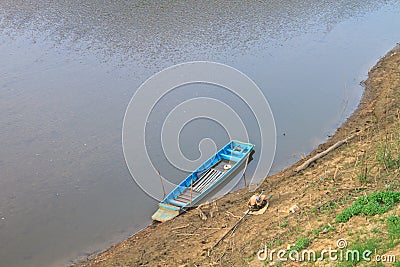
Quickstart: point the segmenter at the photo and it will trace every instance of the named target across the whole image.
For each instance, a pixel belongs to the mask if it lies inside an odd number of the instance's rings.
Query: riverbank
[[[364,83],[365,92],[358,108],[353,114],[326,143],[322,144],[306,158],[283,171],[266,179],[259,189],[273,196],[269,208],[265,214],[257,216],[247,216],[240,226],[209,254],[208,249],[234,224],[247,208],[246,202],[252,194],[243,189],[219,199],[216,204],[202,207],[202,211],[208,216],[207,220],[201,220],[198,209],[192,210],[173,220],[162,224],[152,225],[123,242],[112,247],[98,255],[94,255],[75,266],[258,266],[282,264],[276,259],[261,261],[257,258],[257,252],[266,245],[271,249],[285,249],[293,243],[300,248],[306,248],[321,251],[330,247],[336,248],[336,241],[342,238],[346,240],[349,247],[362,247],[371,243],[375,244],[376,253],[395,255],[400,262],[400,244],[399,237],[392,239],[387,228],[387,221],[390,216],[395,218],[400,212],[400,206],[396,205],[384,214],[372,216],[354,216],[347,222],[338,222],[337,215],[352,204],[359,196],[366,196],[377,191],[400,191],[400,46],[398,45],[384,57],[370,70],[368,78]],[[352,135],[352,139],[300,172],[295,171],[306,159],[310,158]],[[330,264],[327,258],[318,264]],[[288,212],[296,204],[295,212]],[[292,262],[296,266],[302,263]],[[387,240],[394,241],[389,244]]]

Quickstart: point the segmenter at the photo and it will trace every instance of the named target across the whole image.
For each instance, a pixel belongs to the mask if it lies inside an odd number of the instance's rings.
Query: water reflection
[[[275,45],[281,45],[283,41],[300,34],[315,32],[329,32],[338,23],[351,17],[359,17],[386,4],[396,4],[397,1],[299,1],[295,2],[289,1],[232,1],[228,3],[221,1],[189,1],[181,2],[171,1],[159,2],[122,0],[112,1],[92,1],[83,3],[77,0],[67,1],[51,1],[47,0],[29,1],[19,0],[15,1],[4,1],[0,6],[2,14],[1,28],[45,32],[49,39],[69,45],[73,44],[84,45],[91,51],[100,49],[105,56],[116,53],[124,60],[132,59],[147,62],[150,66],[156,62],[165,65],[197,58],[231,57],[236,53],[247,53],[256,46],[260,49]]]

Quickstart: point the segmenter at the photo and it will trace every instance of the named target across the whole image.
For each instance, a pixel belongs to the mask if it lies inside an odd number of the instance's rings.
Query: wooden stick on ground
[[[175,227],[173,228],[170,229],[172,230],[176,230],[185,228],[191,225],[189,224],[187,224],[187,225]]]
[[[226,211],[227,214],[230,215],[235,218],[240,218],[240,216],[235,215],[229,211]]]
[[[318,154],[304,162],[304,163],[295,169],[296,172],[299,172],[305,169],[312,163],[320,158],[324,157],[326,155],[332,151],[339,147],[345,143],[349,141],[355,137],[355,135],[352,135],[348,137],[347,138],[336,143],[324,151]]]
[[[210,252],[225,238],[228,234],[232,232],[233,233],[236,229],[240,222],[249,214],[250,210],[249,208],[238,221],[229,229],[228,229],[222,237],[208,250],[208,255],[210,255]],[[262,192],[257,196],[260,197],[263,195],[264,191],[260,191]],[[270,201],[270,198],[269,199]]]
[[[205,230],[220,230],[223,228],[214,228],[206,227],[202,227],[198,229]]]
[[[209,252],[215,248],[230,232],[236,230],[236,229],[238,225],[250,211],[250,209],[248,209],[240,219],[236,222],[234,226],[233,225],[230,229],[229,228],[226,232],[210,249]]]
[[[201,234],[196,233],[179,233],[175,235],[180,236],[197,236]]]

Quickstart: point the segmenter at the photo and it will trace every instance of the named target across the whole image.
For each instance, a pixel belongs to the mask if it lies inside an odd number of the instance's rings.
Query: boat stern
[[[156,221],[163,222],[165,222],[174,218],[180,214],[180,212],[181,208],[173,205],[164,203],[160,203],[159,205],[159,209],[153,214],[152,219]]]

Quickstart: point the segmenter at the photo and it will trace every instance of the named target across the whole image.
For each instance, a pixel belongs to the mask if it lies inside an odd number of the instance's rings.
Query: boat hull
[[[186,209],[196,206],[208,195],[232,176],[245,161],[249,156],[254,147],[252,144],[238,141],[231,141],[205,162],[184,180],[160,202],[158,210],[153,214],[152,219],[156,221],[164,222],[177,216]]]

